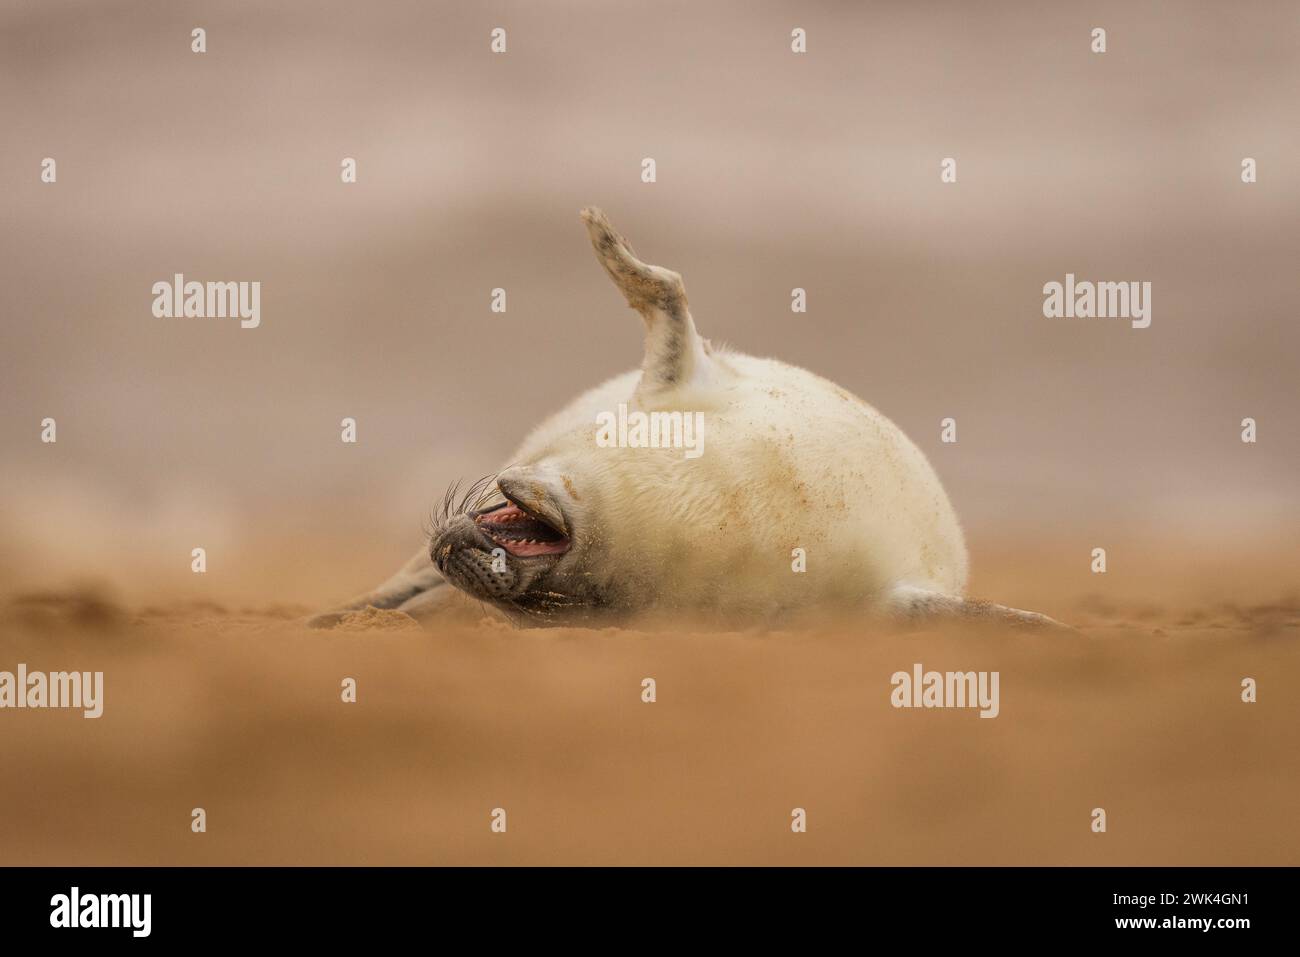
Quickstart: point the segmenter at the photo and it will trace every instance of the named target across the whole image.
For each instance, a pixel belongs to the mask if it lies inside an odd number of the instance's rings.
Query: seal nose
[[[504,561],[504,549],[496,548],[476,527],[474,521],[465,516],[458,516],[430,544],[430,557],[440,574],[451,584],[479,598],[500,601],[508,600],[520,582],[516,567]]]
[[[473,521],[464,516],[457,516],[430,542],[430,558],[439,571],[445,573],[447,564],[458,549],[480,544],[480,536]]]

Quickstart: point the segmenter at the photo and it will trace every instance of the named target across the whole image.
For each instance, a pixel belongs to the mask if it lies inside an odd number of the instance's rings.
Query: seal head
[[[561,483],[543,468],[515,465],[469,491],[455,509],[446,507],[430,542],[430,560],[447,581],[473,597],[492,603],[507,614],[545,621],[591,601],[579,599],[568,580],[584,549],[575,549],[577,504]]]

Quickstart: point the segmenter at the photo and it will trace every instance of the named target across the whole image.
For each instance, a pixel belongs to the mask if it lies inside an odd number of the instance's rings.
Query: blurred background
[[[422,524],[449,481],[499,467],[532,423],[586,387],[639,362],[641,326],[596,265],[576,213],[586,203],[603,206],[645,259],[682,271],[700,331],[739,349],[804,365],[858,393],[896,421],[930,454],[968,529],[977,589],[1010,601],[1025,569],[1088,589],[1090,548],[1110,548],[1109,589],[1148,594],[1154,579],[1229,596],[1278,591],[1278,562],[1298,554],[1296,261],[1300,248],[1300,17],[1293,2],[1009,4],[567,3],[121,2],[9,0],[0,11],[0,169],[3,173],[0,525],[0,581],[15,590],[93,578],[135,601],[165,593],[324,604],[375,584],[421,543]],[[236,320],[154,319],[151,285],[180,271],[188,279],[262,282],[261,328],[243,331]],[[1152,282],[1153,324],[1042,318],[1042,286],[1070,272],[1082,279]],[[190,548],[208,548],[208,575],[190,574]],[[958,444],[938,442],[942,417],[958,419]],[[359,444],[339,442],[342,417],[358,419]],[[1244,416],[1259,421],[1258,445],[1238,440]],[[958,183],[940,184],[939,162],[957,158]],[[58,420],[58,444],[39,442],[45,416]],[[507,29],[508,53],[490,53],[489,32]],[[358,183],[340,183],[342,158],[357,159]],[[808,313],[790,312],[794,286],[808,289]],[[1108,53],[1089,51],[1094,26],[1107,29]],[[1245,156],[1258,160],[1259,183],[1240,182]],[[807,54],[790,53],[792,28],[807,30]],[[39,181],[45,156],[57,159],[57,185]],[[508,312],[489,311],[492,288],[507,289]],[[207,29],[207,53],[190,52],[192,28]],[[658,182],[640,182],[642,158],[656,159]]]

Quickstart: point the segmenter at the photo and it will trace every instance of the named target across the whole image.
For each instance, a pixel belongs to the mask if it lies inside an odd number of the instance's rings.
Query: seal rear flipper
[[[644,263],[636,257],[627,241],[615,230],[601,209],[587,206],[581,213],[597,257],[630,306],[642,315],[646,328],[641,380],[634,395],[650,398],[654,393],[707,381],[713,366],[707,342],[698,335],[688,307],[682,276],[674,271]]]
[[[888,613],[897,620],[916,622],[931,619],[947,619],[1007,625],[1016,628],[1051,630],[1065,632],[1076,632],[1074,628],[1040,613],[1022,610],[979,599],[971,599],[909,585],[896,585],[889,594],[886,603]]]

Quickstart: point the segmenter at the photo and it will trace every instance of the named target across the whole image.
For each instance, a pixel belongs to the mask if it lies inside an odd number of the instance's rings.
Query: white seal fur
[[[609,623],[652,612],[721,624],[774,623],[799,612],[977,616],[1024,624],[1051,624],[1044,616],[962,598],[969,562],[959,521],[926,455],[888,418],[838,385],[796,366],[713,347],[697,333],[679,274],[641,262],[599,209],[581,212],[599,261],[646,325],[643,366],[591,389],[536,427],[501,471],[458,502],[450,495],[431,542],[388,582],[336,611],[315,617],[311,624],[328,627],[349,610],[372,605],[424,616],[435,614],[456,591],[488,603],[522,624]],[[642,448],[602,445],[598,420],[616,415],[621,404],[628,413],[679,413],[703,424],[701,452],[690,458],[681,447]]]

